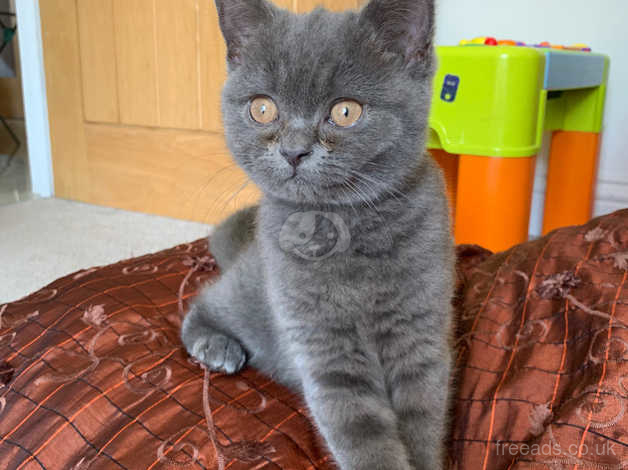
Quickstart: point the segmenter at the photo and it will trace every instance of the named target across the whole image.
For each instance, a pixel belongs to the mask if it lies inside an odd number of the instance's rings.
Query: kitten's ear
[[[422,60],[430,56],[433,41],[435,16],[434,0],[371,0],[364,8],[361,13],[361,21],[368,23],[374,28],[379,40],[387,50],[397,53],[402,55],[408,64]]]
[[[227,56],[229,61],[236,64],[240,62],[242,49],[246,46],[247,42],[253,38],[258,30],[265,24],[271,21],[272,13],[272,7],[264,0],[215,0],[216,7],[218,12],[220,26],[227,45]]]

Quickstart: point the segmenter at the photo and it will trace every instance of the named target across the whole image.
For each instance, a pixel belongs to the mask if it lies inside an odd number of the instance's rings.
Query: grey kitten
[[[217,228],[210,245],[224,274],[194,301],[183,324],[182,339],[190,354],[213,369],[233,374],[249,364],[303,394],[318,427],[341,469],[397,470],[442,468],[450,372],[450,302],[453,291],[453,252],[447,203],[441,173],[424,150],[435,60],[433,46],[434,0],[372,0],[359,12],[331,13],[320,8],[307,15],[294,15],[263,0],[216,0],[221,26],[228,48],[228,77],[223,94],[223,114],[228,145],[235,159],[265,194],[259,206],[237,213]]]

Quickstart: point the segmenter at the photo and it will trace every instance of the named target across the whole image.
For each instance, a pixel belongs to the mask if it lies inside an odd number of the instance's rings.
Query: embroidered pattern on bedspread
[[[168,468],[237,469],[334,469],[299,397],[250,368],[234,377],[210,373],[189,359],[180,345],[178,331],[187,300],[197,293],[200,285],[219,275],[205,239],[154,254],[69,275],[24,299],[0,306],[0,469],[164,469]],[[561,229],[541,239],[492,256],[478,247],[459,247],[458,326],[455,341],[455,357],[458,373],[448,465],[451,470],[562,469],[623,469],[628,467],[628,419],[626,412],[628,394],[628,216],[628,209],[593,221],[584,226]]]

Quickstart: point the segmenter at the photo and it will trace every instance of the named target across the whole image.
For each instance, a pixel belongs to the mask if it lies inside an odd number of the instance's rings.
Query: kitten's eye
[[[341,127],[349,127],[355,124],[360,118],[363,112],[363,106],[355,100],[344,100],[335,104],[332,108],[330,118],[331,122]]]
[[[277,119],[279,113],[276,105],[272,99],[266,96],[260,96],[252,99],[250,106],[250,116],[257,122],[263,124],[267,124]]]

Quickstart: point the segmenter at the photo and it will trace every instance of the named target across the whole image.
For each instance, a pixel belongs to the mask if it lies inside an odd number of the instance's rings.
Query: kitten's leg
[[[220,269],[224,272],[234,264],[239,255],[243,253],[251,242],[254,240],[258,209],[258,206],[253,206],[241,210],[232,215],[222,222],[213,232],[210,237],[210,249]]]
[[[363,343],[357,339],[348,339],[346,331],[326,325],[318,327],[316,332],[310,336],[308,350],[302,347],[295,360],[302,375],[304,392],[308,406],[311,411],[319,429],[339,466],[343,470],[411,470],[406,449],[400,438],[397,419],[386,394],[382,371],[376,357],[366,351]],[[338,338],[339,334],[346,338]]]
[[[206,287],[192,303],[189,311],[184,320],[181,334],[183,343],[190,354],[214,370],[235,373],[242,369],[247,362],[252,366],[288,385],[299,384],[290,362],[280,350],[266,297],[260,258],[257,251],[257,244],[253,241],[238,258],[233,266],[214,283]]]
[[[247,353],[239,340],[228,335],[207,321],[206,317],[213,314],[213,307],[196,305],[191,307],[184,323],[182,338],[188,352],[191,356],[207,366],[213,371],[220,371],[230,374],[238,373],[247,362]]]
[[[221,299],[214,300],[219,294],[231,296],[230,292],[237,290],[236,282],[222,278],[217,285],[207,287],[191,305],[182,329],[182,338],[190,354],[214,370],[222,370],[228,373],[235,373],[245,365],[246,354],[240,342],[234,337],[225,333],[233,328],[233,318],[224,318]],[[210,238],[210,249],[223,274],[233,265],[254,239],[254,233],[258,207],[254,206],[236,212],[216,227]],[[256,293],[246,286],[244,294],[255,297]],[[237,316],[237,301],[230,313],[233,317]]]
[[[431,333],[429,328],[420,332],[407,328],[389,336],[390,348],[383,347],[383,365],[386,371],[390,401],[397,416],[401,436],[407,447],[413,468],[417,470],[437,470],[443,468],[449,398],[449,386],[451,362],[450,353],[443,335],[436,332]]]

